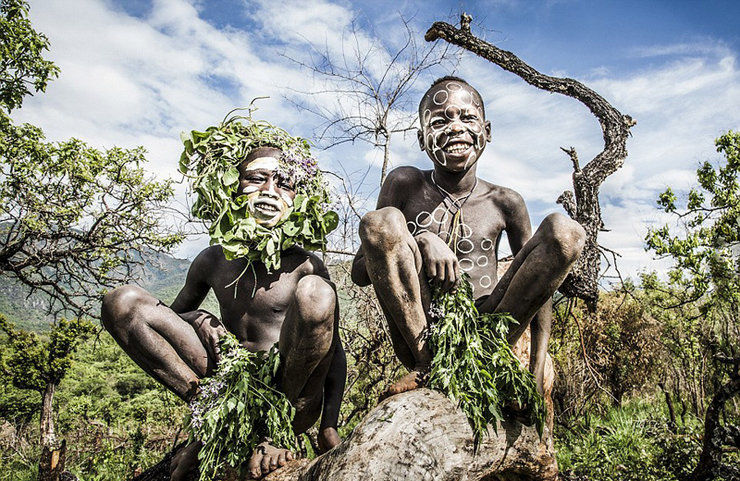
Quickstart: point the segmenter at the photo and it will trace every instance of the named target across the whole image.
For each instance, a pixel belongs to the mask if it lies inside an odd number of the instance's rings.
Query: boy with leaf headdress
[[[281,431],[291,420],[294,433],[304,433],[320,416],[319,447],[326,451],[340,442],[336,429],[346,374],[346,359],[339,339],[337,297],[324,263],[307,249],[323,248],[327,234],[337,226],[337,214],[327,210],[328,191],[307,143],[265,122],[234,116],[203,132],[194,131],[183,138],[185,147],[179,169],[190,178],[197,197],[191,212],[208,223],[212,245],[194,259],[183,287],[170,307],[134,285],[119,287],[105,296],[102,311],[103,324],[131,358],[153,377],[192,406],[191,427],[195,440],[173,463],[173,479],[181,479],[192,466],[196,452],[201,462],[201,480],[206,476],[202,467],[218,468],[225,455],[249,449],[247,470],[254,478],[263,476],[293,458],[287,449],[296,436]],[[223,450],[223,439],[201,439],[198,435],[224,419],[213,419],[219,412],[237,419],[255,419],[254,426],[237,426],[224,430],[239,438]],[[235,391],[227,379],[245,379],[255,383],[245,393],[224,404],[218,404]],[[198,308],[211,288],[220,306],[220,317]],[[255,412],[266,412],[267,420],[255,418]],[[215,381],[200,381],[216,371]],[[239,378],[228,378],[239,365]]]

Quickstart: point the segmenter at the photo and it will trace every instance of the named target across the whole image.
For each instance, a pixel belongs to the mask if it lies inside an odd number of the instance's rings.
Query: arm
[[[202,303],[211,287],[208,281],[208,273],[213,271],[214,265],[219,259],[214,259],[214,255],[221,255],[220,247],[216,246],[202,251],[193,262],[188,271],[185,284],[171,305],[171,309],[186,321],[191,324],[201,342],[210,356],[217,362],[220,360],[219,340],[227,331],[218,318],[211,314],[203,311],[195,312]]]
[[[207,273],[212,266],[211,260],[211,252],[213,248],[208,248],[200,253],[195,259],[188,270],[185,283],[173,302],[170,307],[174,312],[180,314],[196,310],[201,304],[205,298],[210,288],[207,278]]]

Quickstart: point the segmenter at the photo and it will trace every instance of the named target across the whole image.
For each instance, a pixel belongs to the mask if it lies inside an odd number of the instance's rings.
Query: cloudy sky
[[[602,244],[621,253],[620,271],[633,276],[641,270],[662,268],[642,247],[647,227],[666,220],[655,207],[656,195],[668,185],[685,192],[692,184],[698,163],[718,159],[712,141],[727,130],[740,128],[739,3],[734,1],[653,1],[501,0],[472,2],[431,0],[423,2],[393,1],[355,2],[343,1],[53,0],[30,0],[32,21],[51,41],[50,57],[61,69],[61,75],[44,93],[27,100],[15,118],[42,126],[51,140],[78,137],[98,147],[143,145],[150,151],[148,169],[156,176],[177,178],[176,167],[181,149],[179,133],[217,123],[232,108],[246,105],[256,96],[267,96],[256,115],[306,138],[314,136],[320,119],[294,108],[294,102],[316,101],[328,105],[339,100],[330,96],[309,97],[300,93],[322,85],[291,58],[308,62],[317,51],[348,52],[355,37],[361,50],[394,51],[405,38],[401,17],[408,19],[420,48],[424,48],[423,33],[436,20],[456,21],[462,10],[474,15],[473,33],[515,54],[543,73],[576,78],[601,94],[622,112],[636,119],[625,165],[601,187],[602,212],[609,232],[599,238]],[[479,177],[519,190],[527,202],[535,226],[550,212],[562,210],[554,201],[570,184],[570,165],[560,146],[574,146],[583,163],[601,150],[601,131],[594,117],[576,100],[542,92],[491,64],[465,52],[455,71],[482,92],[494,137],[479,163]],[[317,153],[324,167],[344,174],[355,186],[361,208],[372,209],[377,193],[381,155],[367,144],[357,143]],[[393,140],[393,165],[431,166],[411,135]],[[446,67],[426,71],[412,87],[408,112],[434,78],[450,73]],[[186,242],[177,254],[190,257],[208,243],[203,237]],[[377,55],[370,68],[388,58]]]

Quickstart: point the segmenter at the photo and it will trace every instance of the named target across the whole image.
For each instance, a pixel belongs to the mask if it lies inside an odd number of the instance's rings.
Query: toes
[[[295,459],[295,458],[292,452],[290,451],[286,451],[285,458],[286,456],[286,461],[291,461]]]
[[[261,465],[261,469],[263,474],[266,474],[270,472],[270,468],[271,456],[267,455],[266,455],[262,457]]]
[[[284,466],[287,462],[286,458],[287,454],[287,451],[282,451],[279,455],[277,460],[278,464],[280,467]]]
[[[257,479],[262,475],[261,465],[264,457],[259,451],[255,450],[249,461],[248,466],[248,471],[250,475],[253,479]]]

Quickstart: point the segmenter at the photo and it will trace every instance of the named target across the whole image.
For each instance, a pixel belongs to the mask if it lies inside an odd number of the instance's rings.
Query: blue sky
[[[684,192],[691,185],[698,162],[717,159],[712,140],[727,130],[740,128],[740,28],[740,2],[551,1],[425,2],[274,1],[104,0],[31,0],[31,18],[53,43],[50,56],[61,67],[61,75],[44,94],[29,99],[16,117],[42,126],[50,139],[81,138],[99,147],[144,145],[149,151],[149,170],[159,177],[176,177],[176,163],[180,151],[179,132],[216,123],[230,108],[247,105],[254,96],[269,95],[258,115],[300,135],[311,137],[319,121],[295,110],[287,99],[318,85],[309,74],[280,54],[303,58],[311,44],[339,52],[353,21],[365,45],[396,46],[402,32],[400,16],[408,18],[420,37],[435,20],[457,21],[460,10],[473,14],[473,32],[518,56],[546,74],[575,77],[604,96],[621,111],[637,119],[624,167],[602,187],[602,208],[608,231],[600,239],[602,244],[621,253],[621,272],[631,275],[646,269],[663,269],[642,248],[647,227],[669,220],[654,208],[656,195],[668,185]],[[601,150],[601,133],[595,118],[575,100],[538,91],[510,74],[466,52],[456,71],[481,91],[494,129],[493,140],[479,163],[479,176],[517,189],[527,201],[535,227],[547,213],[561,210],[554,200],[570,183],[570,166],[559,146],[575,146],[583,163]],[[373,207],[377,192],[379,153],[363,143],[317,153],[325,168],[369,173],[356,201],[366,210]],[[428,169],[428,162],[410,136],[393,142],[393,165],[411,164]],[[190,257],[208,243],[202,236],[185,243],[178,254]],[[436,70],[419,79],[411,95],[417,99],[433,78],[450,72]],[[185,203],[185,187],[179,186],[178,200]]]

